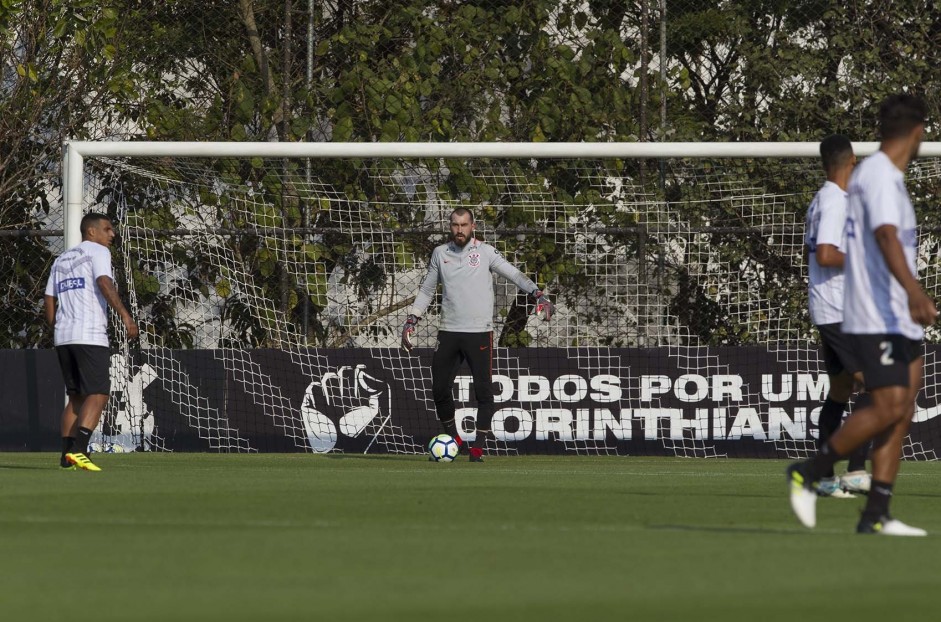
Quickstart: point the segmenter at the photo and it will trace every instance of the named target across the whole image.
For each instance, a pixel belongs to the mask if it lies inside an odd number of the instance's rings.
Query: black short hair
[[[475,218],[473,212],[469,209],[465,207],[458,207],[452,211],[451,215],[463,216],[465,214],[470,216],[471,223],[475,223]],[[450,216],[449,219],[450,222]]]
[[[835,134],[827,137],[820,143],[820,153],[824,169],[828,172],[832,171],[844,165],[849,161],[853,154],[853,149],[851,141],[847,136],[839,134]]]
[[[104,214],[96,212],[90,212],[84,215],[80,223],[80,232],[83,240],[87,238],[88,230],[102,220],[106,220],[110,222],[110,218]]]
[[[922,99],[914,95],[906,93],[901,93],[888,96],[879,107],[879,122],[880,138],[885,139],[892,139],[905,137],[916,127],[925,123],[927,111],[926,105]]]

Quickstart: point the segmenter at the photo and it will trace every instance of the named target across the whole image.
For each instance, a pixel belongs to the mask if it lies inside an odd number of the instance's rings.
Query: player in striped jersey
[[[138,327],[120,299],[114,281],[109,248],[115,236],[113,225],[105,214],[89,213],[83,217],[80,226],[83,241],[60,255],[53,264],[45,291],[44,304],[46,322],[54,329],[54,342],[69,399],[61,418],[62,447],[60,468],[101,471],[87,456],[89,438],[99,421],[110,394],[110,353],[107,331],[109,305],[122,319],[130,339],[138,336]]]
[[[932,325],[939,314],[933,300],[925,294],[916,277],[917,233],[916,216],[904,182],[904,172],[917,153],[924,133],[926,106],[920,99],[906,93],[888,97],[879,108],[880,150],[857,167],[850,179],[845,277],[843,332],[849,336],[874,405],[850,417],[811,460],[793,464],[787,469],[792,510],[801,522],[809,528],[816,525],[816,496],[812,486],[833,464],[866,442],[873,440],[871,490],[857,527],[857,533],[903,536],[925,536],[926,531],[891,517],[889,505],[900,464],[903,443],[915,410],[915,399],[922,383],[924,326]]]
[[[843,316],[843,271],[845,255],[844,231],[846,222],[847,188],[856,160],[850,139],[842,135],[830,135],[820,143],[821,160],[828,179],[816,194],[809,207],[806,220],[805,239],[809,277],[809,311],[820,335],[822,356],[830,382],[829,392],[820,412],[818,448],[823,446],[832,434],[839,428],[856,380],[863,379],[848,339],[841,331]],[[832,468],[823,474],[816,491],[822,496],[852,498],[851,491],[868,492],[870,481],[864,467],[869,444],[865,444],[851,454],[846,474],[840,478],[836,477]],[[856,410],[861,408],[857,399]]]

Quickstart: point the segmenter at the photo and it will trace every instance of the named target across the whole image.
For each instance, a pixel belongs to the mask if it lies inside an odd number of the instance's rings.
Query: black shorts
[[[83,344],[70,344],[56,347],[57,355],[68,395],[75,395],[84,396],[94,394],[110,395],[110,348],[103,346],[99,346]]]
[[[860,371],[860,366],[855,356],[853,345],[850,337],[842,332],[840,323],[817,325],[821,340],[821,355],[823,359],[826,373],[831,376],[839,375],[844,372],[851,374]]]
[[[923,356],[923,341],[913,340],[902,335],[892,334],[851,334],[847,336],[852,343],[856,359],[860,364],[867,390],[896,386],[909,387],[910,381],[909,367],[912,362]]]
[[[445,331],[438,332],[438,338],[432,361],[431,369],[433,394],[436,400],[446,401],[450,399],[456,374],[461,363],[466,361],[472,372],[475,396],[479,403],[489,404],[493,402],[492,372],[493,352],[493,332],[469,333]]]

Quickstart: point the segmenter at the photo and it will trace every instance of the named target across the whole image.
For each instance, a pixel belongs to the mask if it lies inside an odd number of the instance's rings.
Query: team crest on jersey
[[[478,267],[480,264],[480,254],[477,252],[471,252],[468,257],[468,262],[470,267]]]

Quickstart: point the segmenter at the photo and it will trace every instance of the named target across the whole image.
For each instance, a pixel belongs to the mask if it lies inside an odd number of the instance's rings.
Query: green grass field
[[[254,620],[751,620],[914,620],[936,616],[941,575],[941,463],[905,463],[893,512],[905,521],[929,529],[930,537],[908,539],[854,535],[853,530],[862,500],[821,499],[817,530],[804,530],[789,513],[782,461],[574,457],[489,458],[485,464],[434,464],[417,457],[356,456],[159,454],[95,455],[102,473],[60,472],[55,454],[0,453],[0,620]]]

